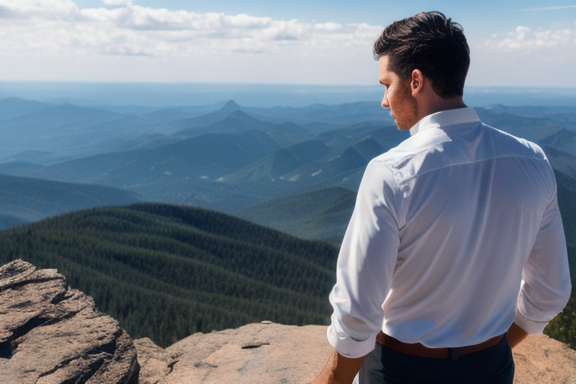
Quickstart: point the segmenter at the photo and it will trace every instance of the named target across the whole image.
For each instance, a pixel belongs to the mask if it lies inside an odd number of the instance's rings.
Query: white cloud
[[[92,55],[145,56],[165,58],[176,57],[197,57],[234,52],[266,53],[313,47],[322,47],[328,50],[358,44],[370,47],[374,39],[380,32],[382,28],[361,24],[343,26],[335,23],[303,23],[296,20],[277,20],[266,17],[256,17],[244,14],[230,15],[219,13],[198,13],[136,6],[130,0],[105,0],[102,7],[80,9],[71,0],[28,1],[0,0],[0,54],[34,51],[38,54],[47,53],[67,56],[76,55]]]
[[[342,25],[337,23],[329,22],[325,23],[318,23],[314,25],[314,29],[320,31],[332,32],[337,31],[342,29]]]
[[[491,35],[490,38],[478,44],[471,46],[472,61],[468,84],[479,85],[485,83],[497,85],[522,85],[576,87],[576,75],[574,68],[576,57],[576,23],[574,27],[562,28],[532,28],[525,26],[518,26],[504,35]]]
[[[484,44],[487,48],[495,50],[512,51],[528,53],[564,46],[570,50],[576,50],[576,30],[572,30],[567,28],[561,29],[533,29],[523,26],[519,26],[502,38],[496,35],[492,35]]]
[[[113,6],[111,7],[118,6],[125,6],[132,3],[132,1],[130,0],[104,0],[103,3],[107,6]]]
[[[45,19],[65,21],[72,21],[81,18],[81,14],[79,9],[73,2],[69,1],[54,0],[36,1],[27,0],[21,1],[11,1],[5,0],[0,2],[0,19],[7,20],[17,20],[22,21],[40,19]]]
[[[207,82],[350,84],[377,84],[377,65],[372,56],[372,42],[382,32],[382,27],[365,24],[307,23],[296,20],[282,20],[245,14],[231,15],[220,13],[198,13],[137,6],[131,0],[104,0],[101,7],[80,8],[71,0],[0,0],[0,79],[7,80]]]

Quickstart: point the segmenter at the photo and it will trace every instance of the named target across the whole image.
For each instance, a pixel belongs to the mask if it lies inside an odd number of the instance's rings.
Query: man
[[[359,189],[355,208],[340,250],[337,268],[337,281],[329,297],[334,310],[327,338],[335,350],[327,365],[314,383],[351,383],[356,375],[361,384],[388,383],[457,383],[464,384],[512,383],[514,371],[511,349],[530,333],[541,333],[546,325],[567,303],[571,290],[565,239],[557,203],[554,173],[541,149],[536,145],[482,124],[473,108],[467,108],[463,101],[463,88],[469,65],[469,49],[461,26],[437,12],[427,12],[392,24],[384,30],[374,47],[380,66],[380,82],[385,88],[382,106],[389,109],[400,130],[410,130],[411,136],[397,147],[372,160],[367,167]]]

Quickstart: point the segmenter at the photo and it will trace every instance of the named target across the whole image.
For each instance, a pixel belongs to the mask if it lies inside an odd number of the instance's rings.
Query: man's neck
[[[461,96],[448,99],[442,98],[436,95],[437,97],[429,98],[426,103],[427,104],[419,105],[422,117],[435,113],[443,111],[467,107],[463,100]]]

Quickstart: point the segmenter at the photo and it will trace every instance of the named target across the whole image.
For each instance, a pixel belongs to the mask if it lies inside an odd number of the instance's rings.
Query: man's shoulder
[[[540,160],[546,160],[547,158],[545,153],[539,145],[529,140],[509,133],[486,124],[482,123],[494,151],[503,156],[512,156],[529,157]]]
[[[374,164],[378,164],[390,168],[396,168],[404,164],[408,161],[414,157],[415,153],[413,150],[410,150],[409,146],[403,145],[406,141],[399,145],[390,149],[387,151],[371,159],[370,163]]]
[[[437,151],[451,140],[441,129],[428,129],[416,134],[412,134],[395,147],[373,158],[370,162],[375,163],[394,169],[402,168],[414,161],[419,162],[429,153]]]
[[[456,126],[452,129],[438,128],[425,130],[408,138],[397,146],[371,160],[372,166],[378,166],[386,168],[400,178],[410,178],[429,171],[457,164],[473,163],[484,160],[507,157],[514,157],[529,158],[535,160],[547,160],[545,153],[540,146],[533,142],[513,135],[479,121],[465,127]]]

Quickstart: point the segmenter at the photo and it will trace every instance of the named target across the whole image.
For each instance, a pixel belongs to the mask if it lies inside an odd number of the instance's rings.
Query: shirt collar
[[[422,119],[410,129],[411,136],[415,135],[420,132],[427,129],[441,127],[458,124],[481,121],[480,120],[474,108],[468,107],[455,109],[442,111],[428,115]]]

